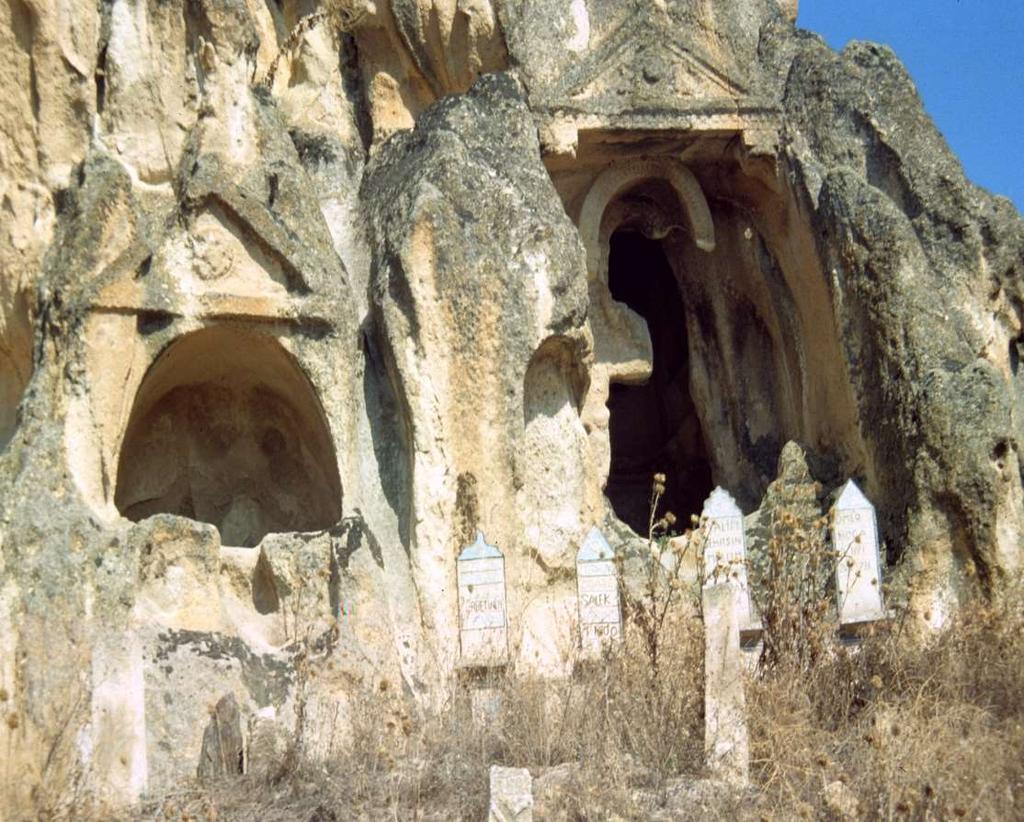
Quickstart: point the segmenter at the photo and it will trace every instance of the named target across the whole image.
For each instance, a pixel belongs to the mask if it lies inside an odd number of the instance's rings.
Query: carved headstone
[[[741,631],[751,631],[760,630],[761,626],[751,600],[746,565],[746,538],[743,514],[732,496],[718,486],[706,500],[702,513],[707,536],[704,551],[704,569],[706,586],[728,581],[736,592]]]
[[[622,633],[618,580],[614,559],[614,552],[602,533],[596,527],[591,529],[577,553],[576,562],[581,652],[585,658],[598,657],[607,645],[620,641]]]
[[[197,775],[200,779],[213,779],[241,774],[243,770],[243,753],[244,749],[239,708],[233,692],[222,697],[211,710],[210,719],[204,731]]]
[[[705,754],[707,768],[718,777],[736,783],[746,783],[749,775],[749,739],[745,715],[744,667],[740,645],[740,620],[742,615],[737,609],[736,587],[726,581],[704,586],[702,593],[702,606],[705,636]]]
[[[722,581],[734,576],[733,572],[742,567],[742,563],[745,559],[745,537],[742,513],[732,496],[719,486],[712,493],[705,502],[702,513],[707,529],[707,539],[704,552],[705,564],[705,572],[709,582]]]
[[[851,479],[844,487],[832,511],[832,529],[833,547],[837,554],[836,567],[837,602],[841,625],[881,620],[885,617],[881,586],[882,582],[876,514],[874,507]]]
[[[482,532],[478,531],[475,543],[463,549],[457,561],[461,656],[461,665],[483,667],[504,665],[507,661],[508,646],[504,557],[498,548],[487,543]]]

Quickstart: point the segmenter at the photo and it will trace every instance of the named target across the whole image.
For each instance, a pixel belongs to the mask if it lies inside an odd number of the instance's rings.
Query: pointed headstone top
[[[709,519],[715,519],[729,517],[743,517],[742,512],[729,492],[720,487],[716,487],[706,501],[702,512],[703,516]]]
[[[836,509],[841,510],[852,510],[868,508],[873,508],[872,504],[865,496],[855,482],[851,478],[844,486],[835,505]]]
[[[883,602],[882,581],[883,570],[875,508],[851,479],[844,487],[833,509],[832,537],[833,549],[839,554],[836,569],[836,591],[841,625],[847,625],[884,619],[886,615]]]
[[[577,553],[576,562],[582,562],[604,560],[610,560],[614,558],[614,551],[600,530],[595,525],[588,533]]]
[[[459,561],[496,558],[502,558],[503,556],[499,549],[495,546],[488,544],[482,531],[478,530],[476,535],[476,539],[474,543],[464,548],[458,557]]]

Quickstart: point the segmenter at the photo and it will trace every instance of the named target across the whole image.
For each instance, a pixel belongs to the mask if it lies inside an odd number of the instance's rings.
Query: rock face
[[[0,363],[0,746],[6,758],[0,805],[13,818],[93,803],[118,807],[237,757],[239,740],[209,725],[224,714],[252,747],[258,735],[322,756],[344,742],[352,701],[364,687],[390,688],[425,707],[444,700],[460,658],[455,558],[480,528],[506,559],[509,667],[521,673],[566,674],[577,642],[575,551],[595,523],[612,535],[644,530],[651,474],[665,472],[671,509],[693,514],[716,484],[728,489],[748,513],[758,507],[787,441],[799,443],[825,495],[853,476],[878,508],[880,534],[918,612],[937,624],[970,594],[996,595],[1021,568],[1024,521],[1020,444],[1024,435],[1024,223],[1009,203],[973,187],[923,111],[910,78],[888,49],[856,42],[839,55],[794,25],[795,1],[422,0],[304,2],[129,0],[0,4],[0,77],[11,98],[0,115]]]

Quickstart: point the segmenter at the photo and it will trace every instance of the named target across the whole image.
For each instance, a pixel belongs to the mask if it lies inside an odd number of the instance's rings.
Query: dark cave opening
[[[653,350],[653,373],[643,385],[611,384],[609,397],[611,462],[606,494],[617,516],[641,535],[646,535],[653,474],[666,474],[666,492],[658,514],[671,510],[684,526],[691,514],[699,514],[714,485],[702,429],[689,388],[689,356],[684,307],[678,284],[660,243],[630,230],[620,230],[611,236],[609,262],[609,288],[614,299],[624,303],[644,318],[649,328]]]

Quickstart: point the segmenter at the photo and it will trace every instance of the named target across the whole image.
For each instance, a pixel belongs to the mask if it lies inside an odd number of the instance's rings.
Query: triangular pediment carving
[[[574,69],[566,73],[554,94],[562,101],[579,105],[624,102],[670,108],[702,101],[737,100],[747,95],[747,89],[734,70],[726,69],[691,30],[672,23],[667,16],[646,10],[638,10],[629,16]]]
[[[108,267],[104,275],[106,282],[98,292],[92,308],[99,310],[134,311],[165,316],[179,316],[182,303],[187,303],[196,315],[205,317],[224,316],[265,320],[302,315],[311,308],[316,312],[319,308],[308,303],[310,289],[289,258],[259,235],[251,224],[222,201],[211,196],[196,204],[155,250],[141,249]]]
[[[191,268],[192,286],[197,292],[246,297],[273,296],[285,299],[291,292],[300,291],[306,286],[287,260],[266,245],[247,223],[219,203],[210,201],[190,217],[187,244],[191,253]]]

